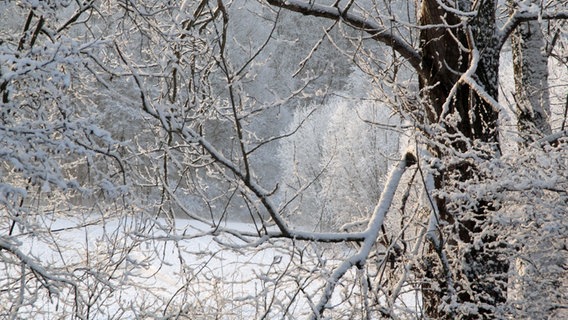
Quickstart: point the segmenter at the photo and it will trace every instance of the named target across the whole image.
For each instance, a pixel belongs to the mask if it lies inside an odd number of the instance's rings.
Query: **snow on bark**
[[[548,135],[552,133],[549,122],[550,106],[548,87],[548,60],[544,52],[544,48],[545,44],[539,21],[529,21],[520,24],[511,36],[511,40],[513,53],[514,75],[516,93],[515,97],[517,109],[517,122],[520,136],[526,141],[539,138]]]

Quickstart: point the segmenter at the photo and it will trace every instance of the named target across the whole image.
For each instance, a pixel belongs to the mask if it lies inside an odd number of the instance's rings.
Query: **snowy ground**
[[[96,318],[107,319],[110,315],[126,311],[123,307],[143,302],[152,304],[166,316],[168,308],[184,301],[190,314],[199,314],[199,309],[213,317],[217,314],[240,314],[236,318],[256,317],[265,307],[259,296],[270,300],[272,294],[266,290],[275,279],[269,278],[278,273],[289,260],[286,250],[279,252],[278,248],[249,250],[239,247],[246,244],[231,235],[205,235],[211,232],[211,228],[196,221],[176,220],[176,230],[162,231],[170,228],[164,220],[151,220],[139,218],[106,219],[92,217],[87,219],[60,219],[47,222],[51,231],[47,237],[38,238],[34,233],[16,237],[21,242],[20,251],[37,259],[38,265],[43,265],[49,270],[67,271],[72,277],[88,286],[91,278],[87,275],[90,271],[99,273],[99,277],[106,278],[113,294],[104,294],[106,299],[94,303],[99,309]],[[60,313],[63,296],[59,296],[50,303],[43,306],[43,313],[49,318]],[[232,223],[223,227],[243,231],[253,231],[252,226],[240,223]],[[87,288],[97,295],[97,288]],[[220,241],[230,246],[221,246]]]
[[[166,221],[139,217],[117,218],[90,217],[83,219],[69,218],[43,221],[51,230],[48,237],[29,234],[18,236],[21,251],[37,259],[37,263],[58,275],[80,283],[79,298],[91,308],[88,312],[90,319],[125,319],[140,315],[140,310],[145,310],[147,318],[178,317],[180,310],[191,318],[208,319],[220,318],[225,319],[304,319],[310,312],[310,308],[332,270],[340,261],[332,261],[327,254],[334,248],[317,248],[309,243],[293,244],[288,241],[273,241],[263,244],[256,240],[255,246],[247,246],[245,242],[232,235],[212,232],[210,227],[195,221],[177,220],[175,229],[169,229]],[[19,315],[43,319],[64,318],[75,313],[75,295],[63,289],[49,297],[40,289],[40,298],[50,303],[21,307]],[[331,305],[341,305],[357,289],[351,286],[339,290]],[[231,223],[221,226],[230,230],[253,232],[255,226],[241,223]],[[411,292],[405,296],[405,308],[416,307],[415,292]],[[353,253],[345,246],[340,256],[348,256]],[[297,252],[307,252],[301,259]]]

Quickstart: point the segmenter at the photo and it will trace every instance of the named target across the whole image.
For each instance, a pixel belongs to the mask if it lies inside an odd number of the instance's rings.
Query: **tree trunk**
[[[517,107],[517,123],[520,135],[526,143],[542,137],[551,134],[551,128],[548,120],[549,108],[548,77],[548,60],[544,52],[544,48],[545,44],[540,26],[538,21],[528,21],[520,24],[511,36],[514,71],[515,90],[516,90],[515,98]]]
[[[521,148],[532,142],[552,133],[548,117],[550,113],[550,106],[548,84],[548,58],[545,53],[545,42],[539,21],[528,21],[520,24],[511,35],[515,88],[515,98],[517,109],[517,125],[519,134],[522,139]],[[542,270],[548,270],[547,265],[554,265],[554,261],[547,255],[534,249],[523,246],[521,250],[522,259],[517,259],[515,266],[519,275],[518,285],[514,290],[514,295],[517,300],[524,301],[519,307],[523,312],[534,317],[543,317],[550,316],[550,311],[542,307],[543,301],[554,301],[554,296],[549,292],[556,292],[554,287],[560,284],[556,281],[546,282],[537,280],[542,278]],[[554,243],[548,242],[543,247],[552,247]],[[535,196],[542,196],[542,191]],[[539,3],[534,0],[531,3]]]
[[[427,118],[432,123],[441,123],[449,134],[442,143],[450,149],[461,152],[474,151],[488,159],[499,156],[499,148],[497,126],[498,114],[490,101],[497,100],[499,55],[494,34],[496,1],[486,0],[477,9],[479,14],[469,22],[469,26],[424,28],[420,34],[423,67],[429,72],[430,78],[420,80],[421,92],[428,99]],[[444,235],[445,243],[440,241],[443,248],[432,242],[430,250],[432,254],[426,262],[426,280],[423,293],[426,316],[437,319],[476,319],[493,318],[497,306],[506,300],[506,277],[508,262],[499,258],[500,246],[495,235],[487,231],[488,221],[494,209],[492,198],[479,198],[469,213],[458,208],[446,198],[438,197],[437,202],[441,221],[448,226]],[[436,178],[436,189],[459,189],[470,180],[483,180],[475,162],[464,159],[457,164],[445,167]],[[420,22],[422,26],[435,25],[457,26],[462,22],[462,18],[440,7],[437,0],[423,0],[421,9]],[[460,80],[461,75],[469,68],[476,58],[474,48],[480,54],[473,78],[479,90],[472,90],[472,85]],[[450,163],[451,152],[437,148],[431,151],[445,163]],[[443,267],[443,251],[453,268]],[[468,3],[466,8],[455,8],[464,11],[471,10]]]

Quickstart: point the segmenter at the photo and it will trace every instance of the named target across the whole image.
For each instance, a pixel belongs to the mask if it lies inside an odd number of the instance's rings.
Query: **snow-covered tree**
[[[0,285],[0,314],[9,318],[307,318],[410,318],[465,319],[562,317],[566,310],[567,237],[568,141],[566,137],[566,36],[567,2],[437,0],[407,1],[196,1],[0,1],[0,117]],[[516,86],[499,78],[500,56],[512,36]],[[516,93],[511,101],[499,98],[499,85]],[[515,110],[512,120],[506,118],[506,109]],[[522,45],[534,40],[540,49]],[[540,69],[534,77],[525,70]],[[533,89],[542,97],[533,101]]]
[[[430,164],[431,183],[426,185],[432,212],[427,235],[431,256],[427,256],[422,266],[424,307],[426,316],[440,318],[490,318],[504,315],[508,312],[507,297],[509,283],[510,257],[516,252],[509,242],[515,238],[503,237],[495,216],[512,208],[501,204],[501,194],[483,189],[497,181],[509,181],[511,177],[497,176],[491,168],[503,160],[499,137],[499,114],[502,108],[498,102],[499,56],[504,43],[523,21],[566,19],[566,2],[540,7],[535,4],[513,3],[507,19],[498,19],[499,5],[496,1],[461,2],[423,1],[418,4],[418,18],[405,20],[390,11],[390,5],[366,4],[356,2],[327,4],[272,0],[268,2],[273,6],[342,23],[365,33],[368,37],[392,48],[415,72],[420,84],[420,97],[405,97],[414,105],[405,110],[419,130],[418,144],[425,161]],[[557,145],[556,138],[564,136],[564,130],[551,137],[547,124],[535,124],[536,113],[546,116],[541,99],[540,105],[529,107],[531,121],[549,138],[548,142]],[[323,312],[330,296],[324,293],[318,312]],[[543,82],[547,72],[541,72],[530,80]],[[526,84],[517,86],[517,99],[528,88]],[[410,35],[415,25],[419,40],[413,43]],[[545,97],[547,86],[541,84],[540,94]],[[535,52],[523,52],[530,58],[536,56]],[[530,134],[522,124],[522,134]],[[530,66],[543,68],[543,62]],[[557,256],[562,261],[565,257],[560,251]],[[555,193],[555,197],[563,198],[562,193]],[[327,288],[332,290],[336,284],[330,284]],[[391,23],[385,23],[385,15]],[[521,113],[520,122],[524,121]]]

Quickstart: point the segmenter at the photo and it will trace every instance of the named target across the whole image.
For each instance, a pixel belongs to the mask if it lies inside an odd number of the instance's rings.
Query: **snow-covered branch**
[[[375,40],[390,46],[409,62],[419,75],[425,77],[429,76],[426,71],[422,68],[420,56],[415,48],[409,45],[407,41],[394,34],[392,28],[386,28],[378,24],[367,18],[358,15],[350,10],[350,6],[341,9],[339,5],[329,6],[311,2],[306,2],[299,0],[267,0],[268,4],[303,14],[335,20],[339,20],[353,27],[361,30],[367,33]]]
[[[415,156],[411,153],[406,153],[404,156],[391,171],[388,178],[380,198],[366,229],[363,232],[364,240],[358,252],[342,262],[335,270],[327,282],[320,300],[315,308],[312,319],[320,319],[323,314],[328,303],[332,297],[336,286],[341,278],[353,267],[362,268],[365,264],[380,234],[382,225],[391,205],[399,183],[407,167],[413,165],[416,161]]]
[[[0,237],[0,251],[5,250],[15,256],[24,264],[37,276],[47,290],[52,294],[58,294],[57,287],[61,284],[66,284],[72,286],[73,288],[77,287],[75,282],[66,278],[51,274],[50,271],[19,249],[18,245],[8,237]]]
[[[503,46],[510,36],[520,23],[528,21],[541,20],[564,20],[568,19],[568,10],[551,12],[546,11],[542,12],[538,6],[534,4],[530,6],[524,6],[515,10],[509,17],[503,26],[498,30],[496,47],[499,49]]]

